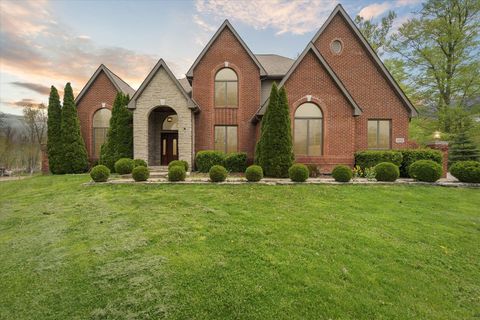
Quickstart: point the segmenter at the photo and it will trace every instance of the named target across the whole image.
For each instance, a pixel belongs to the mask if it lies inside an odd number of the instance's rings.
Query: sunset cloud
[[[216,0],[196,0],[196,8],[199,13],[213,16],[220,19],[226,17],[230,17],[234,20],[244,23],[257,29],[263,29],[270,28],[275,29],[277,35],[286,33],[299,34],[303,34],[318,29],[320,25],[328,16],[338,1],[326,0],[305,0],[301,1],[277,0],[263,2],[259,1],[244,2],[240,1]]]
[[[24,1],[20,2],[0,1],[1,16],[0,23],[0,60],[1,72],[5,72],[25,81],[14,81],[11,85],[28,89],[43,95],[48,95],[51,84],[62,90],[66,82],[71,82],[75,92],[79,92],[92,74],[101,63],[106,65],[134,88],[138,87],[158,59],[154,55],[144,54],[120,47],[103,46],[96,43],[87,35],[76,35],[69,26],[55,19],[54,15],[48,11],[49,5],[47,1]],[[174,72],[179,73],[179,69],[185,67],[168,61]],[[8,104],[15,105],[29,101],[25,99]]]
[[[19,101],[2,101],[2,103],[4,103],[8,105],[16,108],[20,108],[31,107],[36,108],[44,105],[44,103],[30,99],[23,99]]]
[[[50,92],[50,87],[40,84],[36,83],[20,82],[9,82],[12,84],[16,86],[21,87],[37,92],[41,94],[48,95]]]
[[[417,4],[421,2],[421,0],[397,0],[395,1],[386,1],[382,3],[373,3],[361,9],[358,15],[362,17],[367,20],[380,16],[389,10],[394,10],[392,9],[408,6],[412,6]]]

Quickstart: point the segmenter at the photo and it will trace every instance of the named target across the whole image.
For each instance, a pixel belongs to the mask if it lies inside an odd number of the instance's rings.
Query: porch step
[[[163,172],[167,173],[168,171],[168,166],[149,166],[150,171],[151,173],[156,172],[160,172],[164,173]]]

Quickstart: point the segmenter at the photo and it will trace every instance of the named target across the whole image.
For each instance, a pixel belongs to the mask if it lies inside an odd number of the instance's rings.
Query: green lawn
[[[43,177],[0,183],[0,319],[9,319],[384,319],[479,319],[480,313],[480,190],[419,186],[372,186],[290,185],[286,186],[236,185],[81,185],[89,176],[70,176]]]

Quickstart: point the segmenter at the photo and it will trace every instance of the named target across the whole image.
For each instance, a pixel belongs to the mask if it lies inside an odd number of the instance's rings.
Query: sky
[[[76,95],[102,62],[136,90],[159,59],[163,58],[178,78],[183,77],[203,48],[224,20],[228,19],[249,47],[255,53],[273,53],[293,58],[300,54],[337,4],[341,3],[352,18],[359,15],[367,19],[379,20],[390,10],[394,10],[398,17],[394,23],[394,29],[413,16],[421,5],[421,0],[349,0],[345,1],[327,0],[270,0],[266,1],[252,0],[205,0],[179,1],[129,0],[52,0],[0,0],[0,112],[21,114],[24,106],[42,103],[47,104],[50,86],[54,85],[62,95],[65,84],[70,81]]]

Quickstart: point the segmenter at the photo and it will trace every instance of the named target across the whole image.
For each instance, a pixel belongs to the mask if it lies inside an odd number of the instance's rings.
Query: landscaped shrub
[[[101,146],[100,155],[100,163],[105,165],[114,171],[114,166],[116,161],[122,158],[133,158],[133,116],[132,111],[127,108],[127,105],[130,99],[128,95],[126,95],[122,92],[118,92],[114,101],[105,143]]]
[[[247,166],[247,154],[243,152],[240,152],[236,153],[231,153],[227,154],[224,160],[224,167],[230,172],[244,172]]]
[[[172,160],[168,165],[168,169],[169,169],[174,166],[180,166],[184,167],[185,172],[188,171],[189,167],[188,162],[184,160]]]
[[[359,166],[362,169],[374,167],[378,164],[382,162],[390,162],[398,166],[402,165],[402,156],[401,152],[397,151],[375,151],[369,150],[371,151],[361,151],[355,153],[355,164]]]
[[[295,182],[304,182],[308,179],[309,173],[309,171],[307,167],[303,164],[294,164],[289,168],[288,172],[290,179]]]
[[[251,165],[246,169],[245,174],[246,179],[251,182],[256,182],[260,181],[263,177],[263,170],[260,166],[256,165]]]
[[[306,164],[307,167],[309,171],[309,177],[315,178],[320,176],[320,169],[318,165],[314,164]]]
[[[94,167],[93,167],[90,173],[90,175],[93,181],[98,182],[105,182],[107,181],[110,174],[110,172],[109,168],[103,165],[98,165]]]
[[[136,166],[132,171],[132,176],[135,181],[146,181],[149,177],[150,173],[148,168],[144,166]]]
[[[134,167],[141,166],[148,167],[148,166],[145,160],[141,159],[134,159]]]
[[[332,177],[338,182],[349,182],[352,178],[352,174],[353,176],[352,170],[347,166],[343,165],[339,165],[335,167],[332,172]]]
[[[294,158],[292,143],[290,112],[285,86],[278,90],[274,81],[271,91],[268,105],[261,122],[260,134],[260,138],[256,146],[256,163],[262,167],[264,172],[265,176],[281,178],[288,176],[288,171],[293,162]]]
[[[227,174],[227,170],[222,166],[220,165],[215,165],[211,167],[209,171],[209,175],[212,182],[221,182],[225,181],[226,178],[228,173]]]
[[[390,162],[384,162],[377,164],[375,167],[375,177],[377,181],[385,181],[392,182],[398,179],[400,173],[399,172],[399,167],[396,165]]]
[[[179,164],[171,166],[169,164],[168,173],[168,180],[171,181],[184,181],[186,177],[186,172],[185,168],[183,164]]]
[[[72,88],[70,83],[67,83],[64,90],[64,96],[61,117],[61,132],[60,167],[60,173],[83,173],[87,171],[89,166],[87,153],[80,129],[80,125],[79,121]]]
[[[450,168],[450,173],[460,181],[462,182],[475,183],[480,183],[480,162],[476,161],[456,161]]]
[[[400,177],[409,177],[409,166],[415,162],[419,160],[430,160],[442,165],[442,154],[439,150],[427,149],[406,149],[398,151],[402,153],[402,162],[400,166]]]
[[[414,179],[421,181],[428,182],[434,182],[441,178],[442,172],[442,166],[436,162],[429,160],[419,160],[409,165],[409,176]]]
[[[201,151],[197,153],[195,161],[197,170],[201,172],[209,172],[212,166],[217,165],[223,165],[223,162],[225,158],[225,154],[223,152],[207,150],[208,151]]]
[[[115,170],[118,174],[130,174],[132,171],[134,167],[134,162],[132,159],[126,158],[122,158],[116,161],[114,166]]]

